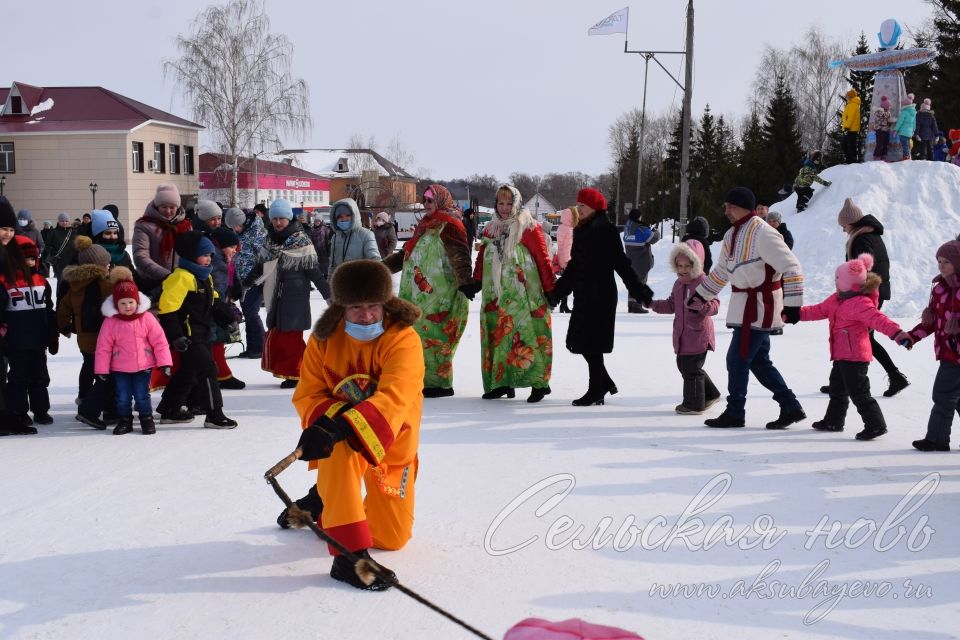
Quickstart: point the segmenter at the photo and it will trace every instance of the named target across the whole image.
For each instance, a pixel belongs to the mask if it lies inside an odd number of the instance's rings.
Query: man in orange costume
[[[391,272],[378,261],[358,260],[341,264],[331,278],[331,304],[316,323],[304,355],[300,381],[292,398],[304,428],[299,444],[304,460],[316,461],[318,473],[317,490],[322,503],[318,524],[331,536],[360,557],[369,558],[368,547],[390,550],[402,548],[411,536],[414,517],[414,488],[418,463],[417,454],[422,407],[423,355],[419,336],[411,326],[421,313],[416,306],[393,296]],[[330,576],[360,589],[381,590],[391,586],[378,578],[368,586],[356,576],[354,565],[330,547],[330,553],[335,556]],[[361,480],[366,488],[366,497],[361,497]]]

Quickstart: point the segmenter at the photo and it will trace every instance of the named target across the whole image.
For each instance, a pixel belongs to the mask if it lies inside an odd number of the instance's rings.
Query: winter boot
[[[47,413],[39,413],[41,414],[34,413],[34,423],[41,425],[48,425],[54,422],[53,418]]]
[[[13,418],[8,426],[4,427],[9,435],[33,435],[37,434],[37,430],[32,425],[32,421],[28,416],[24,415],[12,414]]]
[[[482,394],[482,399],[498,399],[504,397],[511,399],[515,398],[515,389],[512,387],[503,386],[505,387],[499,387],[494,389],[489,392]]]
[[[193,422],[194,414],[179,407],[172,409],[163,408],[162,402],[158,407],[158,412],[160,416],[160,424],[186,423]]]
[[[361,559],[356,566],[347,557],[340,555],[335,557],[330,574],[332,578],[346,583],[361,590],[382,591],[390,588],[396,581],[396,574],[373,560],[365,548],[353,554]],[[370,569],[371,564],[379,570],[389,581],[384,580]]]
[[[133,419],[132,416],[120,416],[118,420],[117,424],[113,431],[113,435],[123,435],[131,432]]]
[[[780,414],[777,420],[765,424],[767,429],[776,430],[786,429],[790,425],[801,421],[807,418],[805,413],[802,409],[798,409],[790,411],[781,410]]]
[[[541,401],[545,396],[550,394],[551,390],[549,386],[545,387],[534,387],[532,390],[530,395],[527,400],[528,403],[537,403]]]
[[[156,428],[154,418],[152,415],[140,415],[139,420],[140,426],[142,434],[147,435],[156,434]]]
[[[572,309],[568,306],[566,297],[560,301],[558,312],[561,313],[571,313]]]
[[[432,387],[424,387],[423,392],[423,396],[426,398],[434,398],[449,397],[454,395],[454,391],[452,388]]]
[[[889,387],[883,394],[884,397],[893,397],[908,386],[910,383],[906,378],[899,370],[895,370],[892,374],[889,375]]]
[[[283,389],[292,389],[297,387],[298,380],[294,379],[286,379],[281,383],[280,388]]]
[[[219,429],[232,429],[239,425],[237,422],[226,417],[220,408],[207,413],[204,423],[204,428]]]
[[[830,390],[830,389],[829,385],[824,385],[820,387],[820,392],[823,394],[829,394]]]
[[[833,424],[825,419],[818,421],[816,421],[811,425],[813,429],[820,431],[829,432],[842,432],[844,429],[844,425]]]
[[[606,391],[591,384],[585,394],[579,398],[572,401],[572,406],[585,406],[604,405],[605,399]]]
[[[940,443],[924,438],[924,439],[913,441],[912,446],[919,451],[928,452],[946,452],[950,451],[949,443]]]
[[[887,433],[887,429],[884,425],[879,427],[866,427],[855,436],[856,440],[867,441],[872,440]]]
[[[105,422],[97,417],[92,418],[79,413],[75,416],[75,420],[81,423],[89,426],[99,430],[105,430],[107,426]]]
[[[219,381],[219,386],[221,390],[239,390],[245,388],[246,383],[232,376],[224,380]]]
[[[675,413],[683,415],[700,415],[705,411],[691,408],[681,403],[675,407]]]
[[[307,512],[314,522],[318,522],[323,509],[323,503],[317,491],[316,485],[313,485],[305,496],[295,501],[296,507],[302,512]],[[296,526],[296,522],[291,523],[289,519],[290,515],[290,508],[288,507],[281,512],[277,519],[277,524],[283,529],[288,529],[292,526]]]
[[[724,411],[721,415],[716,418],[708,419],[704,421],[705,425],[712,428],[742,428],[745,426],[745,422],[744,418],[738,418],[731,415]]]

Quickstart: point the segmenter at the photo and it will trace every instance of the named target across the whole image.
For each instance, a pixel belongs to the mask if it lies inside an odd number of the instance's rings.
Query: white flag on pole
[[[588,35],[604,35],[616,33],[627,33],[627,26],[629,7],[625,7],[593,25],[588,31]]]

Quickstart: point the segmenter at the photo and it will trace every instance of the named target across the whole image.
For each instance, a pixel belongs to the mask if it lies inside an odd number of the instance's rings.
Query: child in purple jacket
[[[701,414],[720,399],[721,394],[703,368],[708,351],[715,350],[715,337],[712,316],[718,314],[719,302],[716,298],[705,303],[699,300],[692,308],[687,306],[687,301],[706,276],[703,271],[704,249],[699,241],[691,239],[676,246],[670,254],[670,266],[677,276],[669,298],[652,302],[651,308],[657,313],[674,314],[673,331],[673,342],[678,367],[683,379],[683,402],[675,408],[676,413],[691,415]]]
[[[878,309],[880,276],[870,271],[874,263],[872,254],[863,254],[841,265],[836,271],[835,278],[837,291],[817,305],[805,306],[800,309],[800,321],[829,320],[830,357],[833,362],[829,385],[830,400],[824,418],[812,424],[813,428],[822,431],[836,432],[843,431],[846,413],[851,399],[864,423],[864,429],[855,435],[857,440],[871,440],[887,432],[885,420],[878,404],[871,394],[867,372],[869,363],[873,358],[869,334],[871,330],[881,332],[904,346],[912,344],[910,338],[901,328]]]

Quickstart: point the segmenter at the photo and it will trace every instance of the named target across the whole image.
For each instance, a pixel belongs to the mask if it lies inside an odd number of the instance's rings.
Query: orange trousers
[[[395,443],[380,465],[373,467],[344,441],[335,446],[331,457],[317,461],[318,477],[317,487],[324,506],[318,525],[352,552],[372,547],[387,550],[401,549],[411,537],[414,518],[414,489],[418,462],[415,454],[411,461],[408,456],[396,455],[401,459],[391,460],[391,452],[399,453],[408,448]],[[366,488],[365,499],[361,494],[361,480]],[[328,545],[331,556],[340,554]]]

